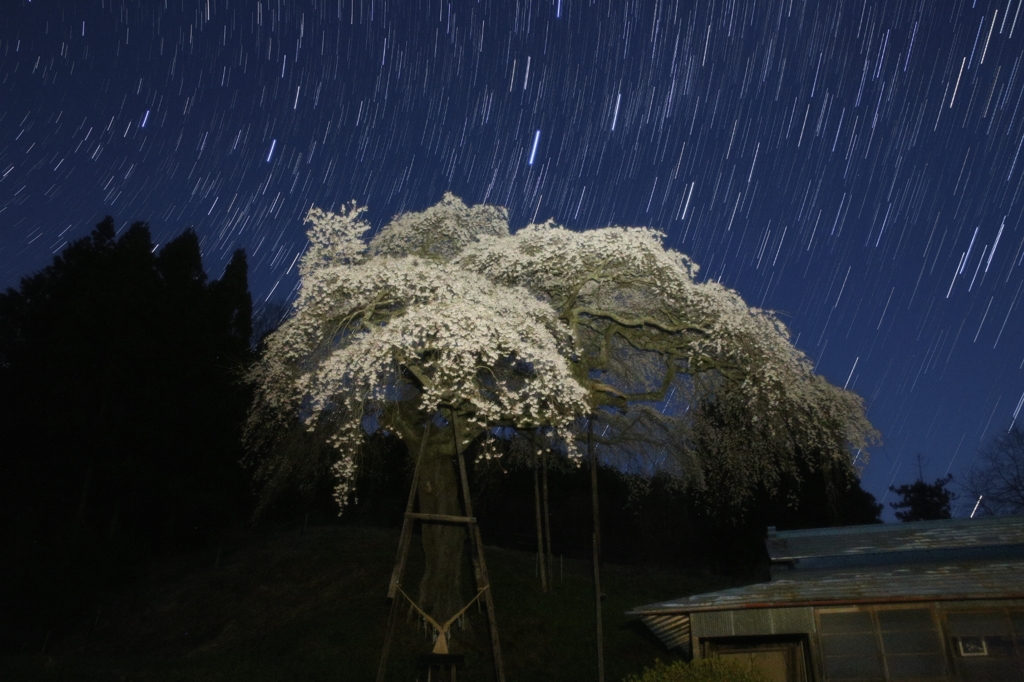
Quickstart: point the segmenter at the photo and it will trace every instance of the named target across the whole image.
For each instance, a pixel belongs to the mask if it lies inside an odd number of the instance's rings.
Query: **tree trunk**
[[[422,522],[422,542],[425,558],[425,569],[419,588],[418,605],[437,621],[443,622],[460,610],[464,604],[462,589],[462,569],[466,537],[466,525]],[[445,436],[448,443],[432,437],[420,465],[420,478],[418,486],[419,511],[426,513],[462,516],[463,512],[459,501],[458,480],[455,469],[454,446],[450,427],[440,430],[439,436]]]
[[[601,543],[598,499],[597,476],[597,461],[593,441],[593,413],[588,420],[588,451],[591,468],[591,482],[593,525],[594,529],[592,539],[593,565],[595,594],[597,654],[598,682],[604,682],[603,633],[603,621],[601,600],[603,595],[600,583],[600,561]]]
[[[467,529],[465,524],[446,524],[422,522],[421,529],[425,563],[425,570],[420,583],[417,605],[439,622],[444,622],[462,608],[468,600],[462,588]],[[452,424],[448,422],[442,426],[431,426],[420,464],[419,481],[417,487],[418,510],[423,513],[464,516],[464,509],[460,501],[460,486],[455,452],[455,433]],[[392,422],[413,458],[417,458],[424,433],[425,422],[433,415],[423,415],[418,408],[418,401],[409,400],[402,403]],[[460,452],[465,448],[461,440],[471,440],[483,433],[483,427],[466,422],[465,415],[456,414]]]

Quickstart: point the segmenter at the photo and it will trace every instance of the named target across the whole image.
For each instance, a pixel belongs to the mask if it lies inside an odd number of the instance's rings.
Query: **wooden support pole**
[[[448,523],[457,524],[476,523],[476,517],[443,514],[421,513],[410,513],[409,518],[416,520],[420,520],[435,523]]]
[[[411,538],[412,528],[414,521],[411,516],[415,503],[420,472],[420,465],[427,446],[430,427],[429,419],[424,428],[420,451],[417,456],[411,487],[407,502],[406,513],[404,518],[396,564],[394,568],[388,591],[388,598],[396,598],[396,586],[400,585]]]
[[[544,527],[544,534],[546,546],[548,577],[548,584],[553,589],[553,557],[551,545],[550,517],[548,487],[548,453],[546,448],[543,453],[542,464],[542,483],[543,505]]]
[[[600,530],[597,483],[597,467],[596,454],[593,445],[593,414],[588,420],[588,451],[591,467],[592,506],[594,530],[592,536],[593,564],[595,595],[596,629],[598,682],[604,682],[603,638],[601,593],[600,578]]]
[[[496,621],[494,602],[484,555],[482,541],[478,525],[474,525],[471,530],[475,537],[479,569],[481,581],[488,586],[483,595],[488,615],[492,647],[492,652],[495,669],[496,682],[505,682],[502,657]]]
[[[477,555],[477,564],[476,571],[479,575],[478,588],[484,588],[483,595],[487,610],[492,647],[493,660],[497,682],[505,682],[502,657],[496,621],[496,616],[479,527],[476,523],[470,523],[468,527],[470,538]],[[467,517],[474,517],[470,495],[466,465],[459,446],[456,418],[453,410],[450,409],[455,449],[455,455],[458,463],[464,502],[464,510]]]
[[[420,450],[417,457],[399,544],[398,553],[388,590],[388,596],[392,601],[381,658],[378,667],[377,682],[384,682],[386,674],[387,662],[401,601],[398,597],[397,591],[401,584],[411,539],[413,522],[412,513],[415,502],[421,461],[427,445],[430,426],[429,419],[425,426]]]
[[[542,591],[546,593],[548,590],[548,580],[545,557],[544,534],[544,526],[542,517],[538,468],[539,453],[535,452],[532,458],[535,506],[536,534],[537,544],[538,570],[541,580]]]

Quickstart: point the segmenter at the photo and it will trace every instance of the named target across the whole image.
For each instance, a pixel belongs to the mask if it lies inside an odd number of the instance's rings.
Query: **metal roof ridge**
[[[864,524],[860,525],[788,530],[778,531],[775,526],[768,527],[768,540],[825,536],[888,533],[900,530],[904,531],[923,530],[938,530],[952,526],[972,526],[976,527],[1024,524],[1024,516],[1017,515],[1013,516],[989,516],[985,517],[948,519],[894,523]]]

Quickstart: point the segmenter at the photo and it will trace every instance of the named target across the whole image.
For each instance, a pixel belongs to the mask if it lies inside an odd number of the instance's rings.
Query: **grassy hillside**
[[[146,580],[104,598],[97,614],[74,632],[33,652],[0,658],[0,678],[26,680],[142,680],[151,681],[374,680],[389,611],[384,598],[399,538],[396,530],[349,526],[325,526],[273,534],[264,540],[244,540],[232,552],[206,553],[160,564]],[[557,556],[554,591],[543,595],[535,570],[535,555],[488,546],[486,550],[508,680],[596,680],[592,567],[586,562],[565,559],[560,576]],[[603,569],[606,680],[617,681],[660,658],[671,657],[639,623],[629,621],[622,613],[633,606],[724,587],[722,580],[680,571],[606,565]],[[493,678],[486,617],[473,606],[466,630],[454,630],[453,650],[465,652],[467,663],[459,680],[487,680]],[[414,616],[401,621],[391,653],[388,680],[416,680],[415,656],[431,649],[431,642]],[[414,595],[419,573],[419,558],[413,550],[404,585]]]

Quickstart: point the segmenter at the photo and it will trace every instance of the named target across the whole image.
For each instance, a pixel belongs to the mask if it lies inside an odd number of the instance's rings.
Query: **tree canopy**
[[[789,342],[788,330],[771,312],[748,307],[738,294],[712,280],[697,282],[699,267],[684,255],[663,246],[663,234],[649,228],[614,227],[576,232],[551,222],[528,226],[511,237],[483,237],[463,250],[456,262],[504,284],[525,287],[553,307],[572,332],[576,352],[571,360],[574,378],[587,390],[589,406],[601,425],[603,456],[621,467],[648,473],[655,468],[667,469],[688,484],[729,504],[742,504],[757,485],[775,490],[784,476],[797,476],[800,463],[812,467],[849,467],[851,448],[863,449],[877,434],[864,417],[861,399],[815,375],[807,358]]]
[[[459,515],[461,505],[452,460],[459,447],[479,446],[483,461],[498,453],[498,439],[512,437],[534,449],[556,449],[577,459],[584,434],[595,433],[604,462],[644,475],[668,471],[676,481],[734,508],[746,503],[756,490],[776,491],[783,480],[801,479],[801,471],[852,470],[851,448],[862,448],[877,435],[864,416],[860,398],[814,375],[810,362],[790,343],[786,328],[772,313],[748,307],[737,293],[712,281],[697,282],[698,267],[685,256],[664,246],[662,233],[643,227],[615,227],[575,232],[548,221],[510,233],[506,209],[484,205],[470,207],[448,193],[435,207],[396,216],[368,241],[364,209],[352,201],[337,214],[312,207],[307,216],[310,244],[300,263],[301,284],[291,317],[266,339],[263,354],[248,376],[256,394],[244,434],[264,499],[294,482],[311,487],[315,478],[329,469],[335,480],[335,498],[341,508],[351,499],[363,441],[377,431],[396,434],[419,458],[418,504],[424,514]],[[463,533],[458,527],[424,523],[422,538],[427,563],[420,585],[419,606],[441,622],[458,611]],[[309,447],[309,433],[332,448]]]
[[[442,408],[456,421],[463,441],[493,438],[496,427],[513,427],[525,435],[547,427],[565,453],[576,454],[581,416],[594,415],[603,459],[639,471],[667,470],[698,489],[721,488],[732,501],[741,501],[754,486],[776,487],[783,477],[796,475],[800,466],[850,468],[852,449],[863,449],[877,435],[864,416],[861,399],[814,374],[809,360],[790,343],[787,329],[772,313],[747,306],[737,293],[713,281],[697,281],[698,266],[684,255],[664,247],[662,234],[649,228],[624,226],[574,232],[549,221],[510,233],[505,209],[485,205],[469,207],[450,194],[423,212],[398,215],[369,241],[363,237],[371,228],[354,202],[338,213],[310,210],[310,246],[301,262],[302,284],[293,317],[268,339],[266,352],[251,376],[259,392],[249,422],[250,444],[266,446],[274,440],[272,425],[300,415],[311,428],[323,428],[337,449],[334,466],[339,504],[350,494],[361,439],[379,427],[414,443],[415,429]],[[290,469],[286,460],[265,455],[260,470],[265,479]]]
[[[293,316],[268,338],[266,351],[251,375],[258,393],[248,430],[249,442],[259,449],[274,427],[286,426],[289,418],[299,413],[313,429],[322,420],[330,420],[330,438],[339,453],[332,469],[337,479],[336,499],[343,506],[352,488],[359,445],[373,423],[415,444],[423,422],[443,407],[457,420],[461,438],[468,443],[495,426],[566,428],[576,416],[587,411],[585,392],[573,379],[567,357],[572,351],[572,338],[553,310],[521,287],[501,285],[447,260],[468,238],[504,224],[504,214],[496,209],[470,210],[453,198],[416,216],[400,216],[368,245],[359,239],[369,228],[354,205],[341,215],[310,210],[310,247],[301,261],[302,285]],[[288,463],[269,459],[260,471],[266,476]]]

